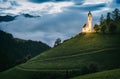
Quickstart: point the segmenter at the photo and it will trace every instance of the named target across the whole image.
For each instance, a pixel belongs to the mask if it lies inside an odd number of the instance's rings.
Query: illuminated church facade
[[[88,17],[88,22],[83,26],[82,31],[83,32],[91,32],[92,30],[92,14],[89,10]]]

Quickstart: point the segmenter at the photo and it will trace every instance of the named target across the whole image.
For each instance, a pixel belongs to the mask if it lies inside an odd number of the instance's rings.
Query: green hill
[[[44,43],[40,42],[41,41],[37,42],[39,41],[26,40],[15,38],[10,34],[0,30],[0,71],[2,71],[14,66],[22,63],[35,56],[46,50],[50,49],[50,47]]]
[[[96,73],[82,76],[73,78],[71,79],[120,79],[120,69],[115,69],[113,70],[112,70],[101,72]]]
[[[1,73],[0,76],[1,79],[65,79],[67,78],[85,74],[92,73],[99,71],[109,70],[111,69],[120,68],[120,61],[119,63],[120,57],[120,35],[118,34],[103,34],[90,33],[86,34],[80,34],[68,40],[56,47],[44,52],[37,56],[33,58],[27,62],[7,71]]]

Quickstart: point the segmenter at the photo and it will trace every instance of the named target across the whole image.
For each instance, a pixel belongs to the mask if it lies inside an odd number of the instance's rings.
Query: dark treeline
[[[26,62],[26,61],[32,57],[33,57],[39,54],[44,51],[49,49],[50,47],[47,45],[39,41],[40,42],[29,40],[25,40],[14,38],[13,37],[11,34],[5,32],[0,30],[0,71],[2,71],[9,68],[19,64],[22,63]]]
[[[113,34],[114,33],[120,33],[120,10],[116,8],[114,11],[110,12],[107,13],[106,16],[101,15],[100,20],[100,24],[99,25],[97,24],[94,25],[94,29],[96,32],[109,33]]]

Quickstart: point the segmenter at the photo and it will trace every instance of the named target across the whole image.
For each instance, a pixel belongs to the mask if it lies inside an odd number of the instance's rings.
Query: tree
[[[113,34],[114,33],[116,32],[117,26],[113,23],[111,23],[109,27],[109,32]]]
[[[54,47],[59,45],[61,43],[61,39],[59,38],[57,38],[55,42]]]
[[[97,64],[95,63],[91,63],[89,66],[89,72],[92,73],[99,71],[98,68]]]
[[[99,69],[96,63],[91,63],[86,66],[83,66],[81,70],[81,74],[85,74],[92,73],[99,71]]]
[[[120,13],[119,9],[116,8],[112,13],[112,17],[114,21],[120,21]]]
[[[96,34],[100,29],[98,24],[95,24],[94,26],[94,30],[96,31]]]
[[[67,69],[66,72],[65,79],[69,79],[69,71]]]
[[[106,25],[102,25],[101,29],[102,33],[105,33],[106,29]]]
[[[111,13],[109,11],[107,14],[106,21],[108,27],[111,21]]]
[[[104,21],[104,19],[103,15],[101,15],[100,20],[100,25],[102,25]]]

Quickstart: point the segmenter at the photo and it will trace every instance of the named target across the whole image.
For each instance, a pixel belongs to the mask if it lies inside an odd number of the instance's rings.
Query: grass
[[[101,72],[91,74],[77,77],[73,78],[70,79],[120,79],[120,69],[115,69],[113,70],[112,70]]]
[[[120,65],[119,60],[118,62],[118,58],[120,61],[120,53],[116,51],[119,51],[119,49],[108,49],[110,50],[97,51],[85,54],[81,54],[77,55],[69,56],[54,58],[49,59],[45,60],[41,60],[31,61],[27,63],[20,66],[19,67],[27,68],[32,69],[76,69],[76,68],[80,69],[83,65],[87,65],[93,63],[95,63],[99,65],[100,67],[98,68],[103,69],[105,68],[101,65],[104,65],[106,68],[106,66],[110,66],[113,67],[112,64],[115,63],[118,65],[116,67]],[[102,60],[101,58],[102,56]],[[114,53],[115,52],[117,53]],[[108,62],[109,61],[111,62]]]
[[[120,46],[117,44],[120,44],[119,38],[120,39],[119,35],[112,35],[96,34],[87,34],[85,35],[78,35],[70,40],[59,46],[43,53],[38,56],[37,57],[32,59],[33,60],[38,58],[39,60],[42,59],[57,57],[61,56],[65,56],[81,53],[85,53],[89,51],[92,51],[102,49],[111,47],[115,47]]]
[[[120,61],[119,63],[120,57],[120,35],[118,34],[114,35],[106,34],[94,34],[89,33],[91,34],[80,34],[58,46],[50,50],[46,51],[39,55],[33,58],[27,62],[20,65],[14,68],[4,72],[0,73],[0,78],[3,79],[51,79],[66,79],[66,74],[68,78],[69,77],[72,77],[84,74],[90,73],[92,72],[91,69],[92,69],[91,65],[93,64],[97,70],[98,71],[110,70],[111,69],[120,68]],[[85,67],[89,69],[86,71],[85,71]],[[84,72],[86,73],[83,73]]]

